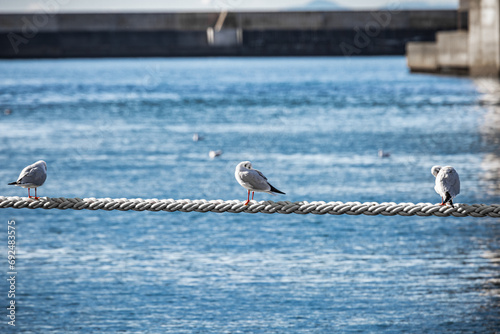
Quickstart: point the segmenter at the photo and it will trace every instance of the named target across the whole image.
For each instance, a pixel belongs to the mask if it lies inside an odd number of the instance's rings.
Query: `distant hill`
[[[377,9],[387,9],[392,10],[396,9],[405,10],[415,10],[438,9],[458,9],[458,0],[457,3],[452,3],[445,1],[422,1],[415,0],[411,1],[400,1],[396,2],[392,5],[385,6]],[[285,8],[284,11],[331,11],[354,10],[368,10],[371,8],[354,8],[342,6],[333,1],[325,0],[313,0],[300,6]]]
[[[380,9],[395,9],[395,8],[403,10],[414,10],[437,9],[458,9],[458,0],[455,4],[443,1],[434,1],[430,2],[424,1],[406,1],[404,2],[397,2],[397,5],[391,6],[385,6]]]
[[[339,5],[333,1],[323,0],[313,0],[301,6],[287,8],[283,10],[290,11],[325,11],[346,10],[350,10],[350,8],[344,7]]]

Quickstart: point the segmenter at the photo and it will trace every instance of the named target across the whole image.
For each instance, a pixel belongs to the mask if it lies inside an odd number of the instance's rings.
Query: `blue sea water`
[[[48,178],[38,195],[53,197],[169,198],[246,200],[246,191],[234,180],[234,168],[240,161],[249,160],[264,173],[275,187],[287,193],[278,197],[256,192],[256,200],[440,202],[430,170],[436,164],[455,166],[461,177],[462,191],[456,203],[500,203],[497,181],[484,176],[492,172],[491,153],[498,149],[485,133],[488,109],[479,103],[480,95],[471,79],[408,73],[404,57],[328,58],[93,59],[0,61],[0,196],[26,196],[26,190],[9,186],[23,167],[42,158],[48,165]],[[377,332],[390,333],[496,332],[500,326],[499,268],[499,219],[487,218],[389,217],[190,213],[0,209],[0,278],[0,332],[47,333],[291,333]],[[16,327],[8,326],[7,221],[16,221]],[[224,151],[216,160],[208,157],[209,150]],[[378,149],[390,152],[390,158],[379,158]],[[203,138],[196,143],[192,139],[195,132]]]

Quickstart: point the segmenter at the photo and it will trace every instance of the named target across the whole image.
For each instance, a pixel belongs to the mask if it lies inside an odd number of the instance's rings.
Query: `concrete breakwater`
[[[451,10],[430,10],[416,11],[367,11],[295,12],[248,12],[158,13],[59,14],[47,13],[25,14],[0,14],[0,58],[92,57],[211,56],[296,56],[319,55],[351,56],[360,55],[405,55],[405,44],[410,41],[433,41],[437,31],[457,29],[458,12]]]
[[[458,12],[466,14],[468,29],[461,27],[455,31],[444,31],[436,33],[436,42],[409,42],[407,46],[407,55],[408,65],[411,70],[417,72],[427,72],[461,74],[466,74],[476,77],[500,77],[500,0],[460,0]]]

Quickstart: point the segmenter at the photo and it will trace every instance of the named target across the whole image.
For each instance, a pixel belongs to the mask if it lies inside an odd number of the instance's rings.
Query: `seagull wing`
[[[457,196],[460,192],[460,182],[458,174],[455,170],[451,169],[453,170],[447,170],[444,174],[441,180],[441,186],[445,193],[446,192],[447,192],[453,197]]]
[[[267,181],[267,178],[258,170],[256,170],[254,169],[255,172],[258,173],[259,176],[263,179]]]
[[[47,176],[46,173],[41,166],[37,166],[31,165],[29,166],[28,166],[22,170],[17,181],[17,184],[40,186],[45,182]]]
[[[259,191],[266,192],[270,190],[271,188],[266,178],[260,171],[252,169],[250,170],[239,172],[240,179],[249,187],[246,188],[255,191]]]

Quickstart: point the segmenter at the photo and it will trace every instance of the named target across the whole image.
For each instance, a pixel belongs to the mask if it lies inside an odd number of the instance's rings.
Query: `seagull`
[[[274,187],[268,182],[266,177],[258,170],[252,168],[251,162],[247,161],[243,161],[238,164],[235,170],[235,177],[239,184],[248,190],[248,195],[247,200],[244,205],[248,205],[250,201],[250,192],[252,192],[252,201],[254,196],[254,192],[265,192],[270,194],[275,195],[274,193],[286,194],[279,190]]]
[[[431,169],[431,173],[436,177],[434,190],[442,197],[442,201],[439,205],[444,205],[448,202],[454,208],[452,199],[457,196],[460,192],[460,182],[459,175],[453,167],[449,166],[442,167],[440,166],[433,166]]]
[[[28,188],[28,195],[31,199],[30,192],[30,188],[35,188],[35,199],[39,199],[37,196],[37,188],[43,185],[46,179],[47,175],[47,166],[45,161],[39,160],[33,164],[26,167],[22,170],[18,178],[15,182],[8,183],[8,185],[14,185],[19,186],[23,188]]]
[[[204,138],[197,133],[194,133],[192,139],[195,143],[196,142],[203,140]]]
[[[223,152],[220,150],[215,151],[213,150],[210,151],[209,152],[209,156],[212,160],[213,159],[221,155],[222,153]]]
[[[391,155],[390,152],[385,151],[381,149],[378,150],[378,156],[381,158],[391,157],[389,156]]]

